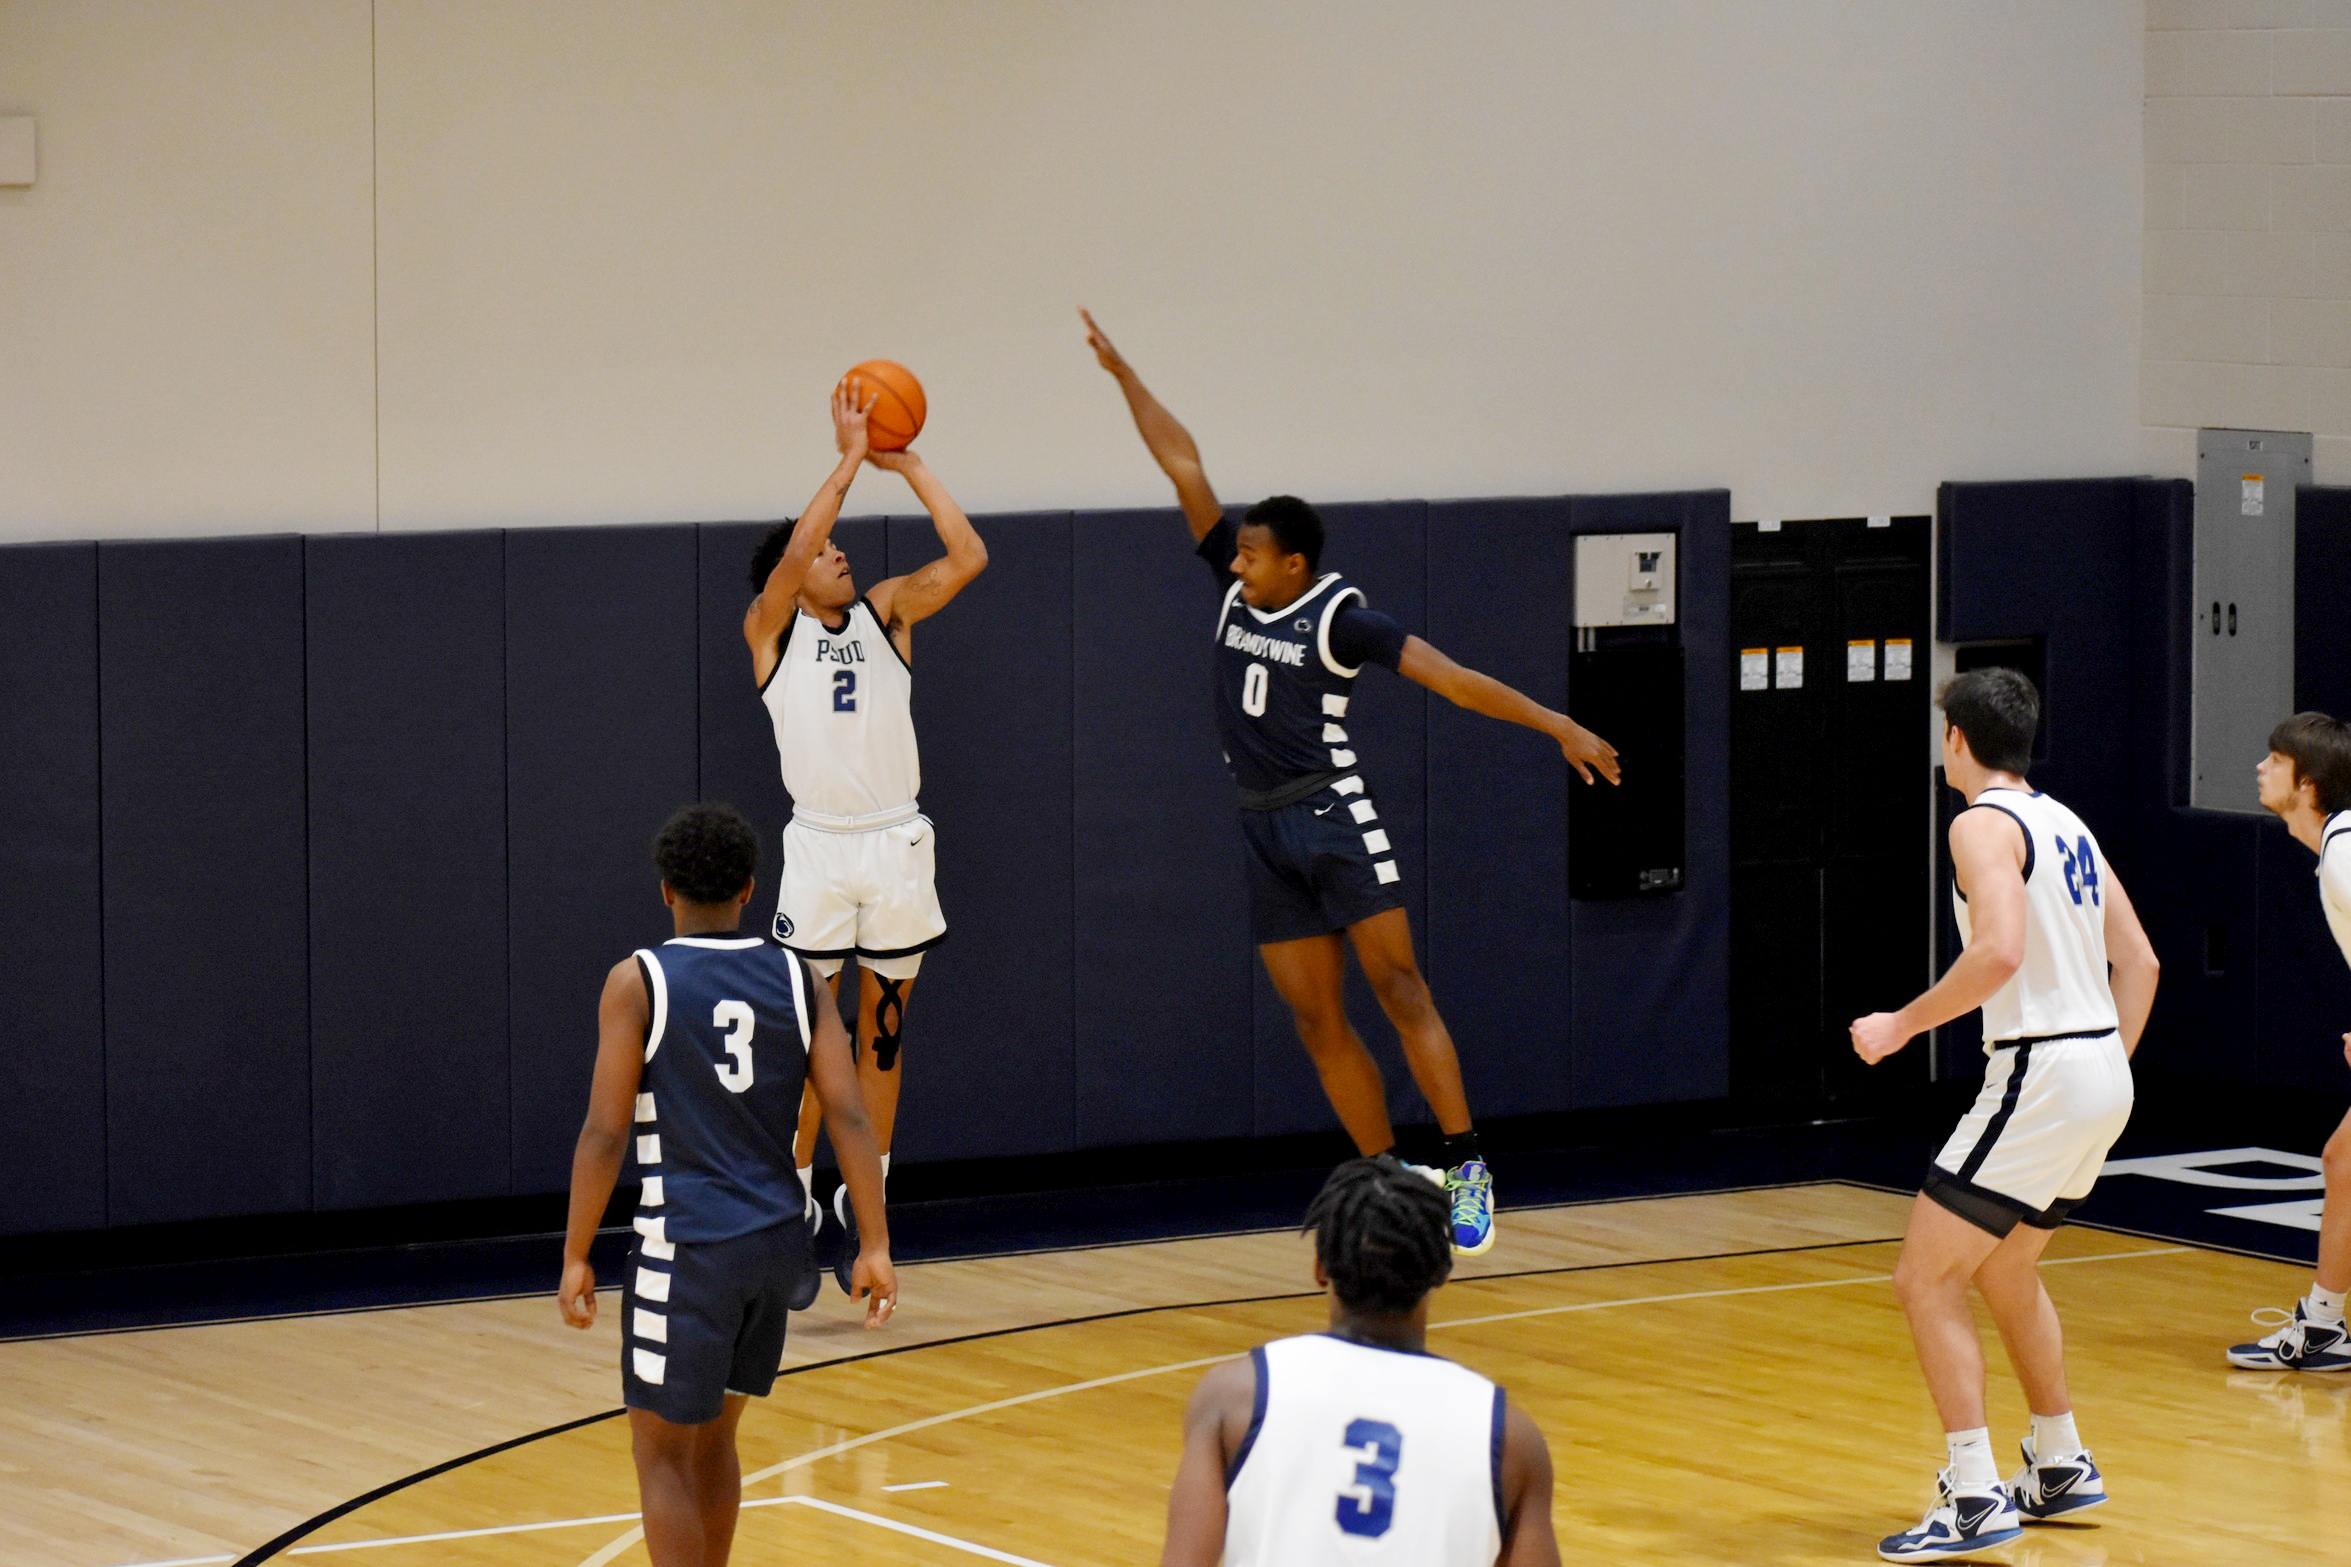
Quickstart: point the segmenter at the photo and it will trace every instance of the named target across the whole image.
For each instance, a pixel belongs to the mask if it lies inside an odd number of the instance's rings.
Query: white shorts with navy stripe
[[[1983,1088],[1936,1158],[1923,1187],[1925,1194],[1962,1218],[1995,1235],[2005,1235],[2017,1222],[2053,1229],[2091,1192],[2108,1152],[2127,1124],[2135,1096],[2129,1063],[2118,1035],[2110,1031],[2096,1036],[2035,1040],[2000,1045],[1990,1052]]]
[[[851,954],[879,976],[901,980],[915,978],[925,952],[946,936],[946,922],[935,887],[935,828],[919,814],[894,825],[860,831],[826,831],[796,816],[784,830],[778,906],[772,931],[776,941],[802,956],[821,977],[831,978]]]

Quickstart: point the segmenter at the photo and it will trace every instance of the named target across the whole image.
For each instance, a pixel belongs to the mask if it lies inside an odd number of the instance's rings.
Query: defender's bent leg
[[[2338,1294],[2351,1292],[2351,1115],[2347,1115],[2324,1147],[2322,1161],[2325,1182],[2316,1281],[2320,1288]]]
[[[885,1157],[890,1153],[901,1080],[899,1060],[906,1005],[914,985],[914,975],[897,978],[877,974],[870,963],[862,961],[857,1026],[859,1086],[879,1150]]]
[[[1379,1069],[1346,1019],[1343,994],[1344,949],[1336,934],[1262,945],[1259,950],[1273,984],[1290,1009],[1300,1038],[1315,1065],[1326,1096],[1361,1154],[1371,1155],[1389,1151],[1395,1142]]]
[[[1401,908],[1384,911],[1349,926],[1348,933],[1366,977],[1391,1024],[1396,1028],[1411,1075],[1435,1114],[1441,1131],[1450,1138],[1469,1131],[1471,1122],[1455,1046],[1416,963],[1408,917]]]
[[[1922,1194],[1916,1198],[1894,1274],[1894,1292],[1907,1318],[1922,1371],[1947,1434],[1985,1427],[1984,1357],[1967,1295],[1970,1280],[2001,1241]]]
[[[2046,1418],[2072,1412],[2065,1376],[2062,1327],[2036,1266],[2054,1232],[2021,1223],[1993,1249],[1976,1271],[1975,1282],[1992,1315],[2032,1413]]]

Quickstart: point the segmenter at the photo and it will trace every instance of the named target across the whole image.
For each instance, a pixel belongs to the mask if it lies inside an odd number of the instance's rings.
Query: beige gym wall
[[[795,511],[827,466],[823,391],[857,357],[903,358],[931,389],[930,460],[972,508],[1163,503],[1167,493],[1079,339],[1073,306],[1088,302],[1199,438],[1224,493],[1359,497],[1731,485],[1741,516],[1927,510],[1938,479],[2111,472],[2138,467],[2143,7],[2134,0],[1855,6],[1840,0],[1478,4],[617,4],[602,0],[228,0],[204,6],[101,0],[0,0],[0,110],[40,116],[42,178],[0,196],[0,538],[711,518]],[[871,474],[851,509],[904,509],[903,487]]]

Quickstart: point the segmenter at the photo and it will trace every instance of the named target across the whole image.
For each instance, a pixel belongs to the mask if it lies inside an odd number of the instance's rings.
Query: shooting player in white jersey
[[[1448,1205],[1433,1185],[1392,1158],[1350,1160],[1333,1172],[1306,1215],[1316,1246],[1315,1280],[1330,1293],[1327,1332],[1273,1341],[1204,1374],[1186,1412],[1183,1454],[1171,1491],[1163,1567],[1556,1567],[1550,1452],[1539,1429],[1494,1383],[1425,1349],[1430,1297],[1451,1272]]]
[[[861,972],[857,1024],[859,1076],[887,1175],[900,1085],[899,1056],[907,1002],[924,953],[947,934],[934,883],[935,831],[919,806],[920,765],[911,713],[911,627],[944,607],[987,566],[987,551],[966,515],[915,451],[874,452],[869,445],[865,411],[873,398],[852,379],[836,389],[831,406],[840,460],[800,517],[773,530],[753,556],[750,579],[757,594],[742,623],[756,682],[771,719],[793,818],[785,832],[773,934],[836,987],[843,961],[855,953]],[[862,597],[831,531],[852,481],[866,462],[904,477],[932,518],[946,553],[918,570],[881,581]],[[820,1109],[812,1096],[804,1102],[795,1153],[814,1231],[825,1218],[810,1189]],[[842,1192],[835,1192],[833,1272],[847,1293],[857,1249],[855,1216]]]
[[[825,1104],[849,1191],[863,1218],[864,1249],[853,1265],[856,1291],[870,1297],[865,1325],[877,1328],[891,1316],[897,1285],[888,1255],[880,1166],[840,1019],[799,958],[737,928],[752,891],[758,848],[755,831],[731,806],[685,807],[663,827],[653,851],[676,936],[619,962],[605,979],[590,1105],[575,1150],[559,1307],[567,1325],[585,1330],[598,1316],[590,1248],[633,1139],[642,1182],[622,1305],[622,1374],[648,1554],[656,1567],[710,1567],[727,1562],[741,1497],[735,1433],[748,1397],[766,1397],[776,1379],[794,1284],[813,1275],[791,1147],[804,1085]]]
[[[2066,1382],[2061,1323],[2036,1271],[2039,1257],[2068,1212],[2088,1195],[2134,1101],[2129,1063],[2154,1001],[2159,964],[2125,892],[2079,817],[2026,782],[2041,705],[2029,679],[1997,667],[1957,676],[1942,689],[1944,779],[1968,800],[1949,828],[1957,919],[1966,949],[1936,985],[1898,1011],[1859,1017],[1850,1027],[1855,1051],[1874,1065],[1920,1034],[1981,1007],[1988,1067],[1982,1092],[1931,1166],[1911,1215],[1893,1281],[1946,1434],[1948,1465],[1938,1477],[1938,1497],[1921,1524],[1880,1542],[1880,1557],[1901,1563],[1963,1556],[2018,1538],[2022,1525],[2103,1503],[2103,1478],[2078,1436]],[[1983,1352],[1966,1294],[1971,1281],[1992,1312],[2033,1415],[2023,1468],[2003,1486],[1987,1431]]]
[[[2270,736],[2269,753],[2257,767],[2260,804],[2282,818],[2293,838],[2317,854],[2321,905],[2328,925],[2347,961],[2351,961],[2351,725],[2321,713],[2305,712],[2281,722]],[[2351,1288],[2351,1114],[2346,1117],[2324,1146],[2322,1159],[2325,1187],[2315,1277],[2308,1293],[2289,1313],[2266,1307],[2254,1320],[2275,1330],[2255,1342],[2231,1347],[2228,1362],[2246,1370],[2351,1371],[2351,1343],[2346,1342],[2345,1303]],[[2351,1058],[2351,1032],[2343,1036],[2347,1060]]]
[[[1398,861],[1344,724],[1354,678],[1367,664],[1380,664],[1469,710],[1549,735],[1584,780],[1620,781],[1614,748],[1584,727],[1487,675],[1461,666],[1363,601],[1363,594],[1333,573],[1317,576],[1324,526],[1311,505],[1280,495],[1253,506],[1238,528],[1225,519],[1190,434],[1144,385],[1088,314],[1081,312],[1098,362],[1117,379],[1147,449],[1172,482],[1196,546],[1225,595],[1216,625],[1216,705],[1223,750],[1239,791],[1253,938],[1334,1109],[1361,1155],[1389,1152],[1396,1144],[1379,1069],[1346,1018],[1343,985],[1348,944],[1399,1039],[1406,1062],[1444,1137],[1436,1160],[1453,1206],[1454,1244],[1465,1256],[1483,1253],[1494,1243],[1493,1182],[1477,1143],[1453,1041],[1417,966]]]

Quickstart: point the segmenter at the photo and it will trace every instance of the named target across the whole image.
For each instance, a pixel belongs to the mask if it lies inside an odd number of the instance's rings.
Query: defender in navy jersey
[[[776,1377],[793,1293],[813,1268],[792,1146],[804,1084],[822,1100],[864,1241],[852,1279],[870,1329],[889,1320],[897,1289],[888,1253],[879,1155],[863,1109],[846,1032],[804,960],[760,936],[737,934],[756,864],[757,835],[730,806],[696,805],[677,813],[657,837],[654,854],[676,933],[667,943],[632,954],[608,974],[599,1011],[600,1040],[590,1105],[575,1152],[559,1309],[568,1325],[587,1329],[598,1315],[590,1248],[632,1141],[642,1182],[622,1305],[622,1373],[649,1554],[657,1567],[725,1561],[740,1500],[734,1433],[747,1398],[766,1396]]]
[[[2323,916],[2346,961],[2351,961],[2351,724],[2322,713],[2304,712],[2282,721],[2271,733],[2268,755],[2256,767],[2260,804],[2281,818],[2293,838],[2317,855],[2317,879]],[[2241,1370],[2351,1371],[2351,1329],[2346,1326],[2346,1300],[2351,1294],[2351,1114],[2346,1116],[2321,1151],[2324,1188],[2315,1276],[2306,1296],[2290,1310],[2263,1308],[2254,1319],[2272,1330],[2255,1341],[2230,1347],[2226,1358]],[[2351,1060],[2351,1031],[2343,1035],[2346,1058]]]
[[[1479,1153],[1453,1042],[1417,968],[1395,849],[1346,726],[1354,679],[1367,664],[1388,667],[1460,706],[1551,735],[1582,779],[1619,779],[1615,749],[1568,717],[1483,674],[1464,668],[1365,603],[1362,592],[1319,566],[1324,527],[1311,505],[1280,495],[1251,507],[1238,524],[1224,517],[1189,433],[1147,389],[1091,318],[1081,311],[1099,364],[1117,379],[1148,450],[1173,483],[1199,552],[1224,593],[1214,628],[1218,731],[1239,792],[1254,938],[1333,1106],[1361,1153],[1375,1156],[1395,1145],[1379,1070],[1346,1019],[1342,994],[1346,945],[1350,942],[1445,1138],[1439,1159],[1452,1203],[1455,1247],[1469,1255],[1493,1244],[1492,1179]]]
[[[1185,1415],[1183,1455],[1171,1494],[1161,1567],[1556,1567],[1559,1559],[1551,1512],[1552,1466],[1542,1432],[1491,1381],[1426,1349],[1430,1297],[1450,1273],[1447,1206],[1435,1189],[1391,1158],[1353,1160],[1335,1170],[1308,1211],[1305,1227],[1315,1235],[1315,1281],[1330,1295],[1327,1331],[1270,1342],[1203,1375]]]

